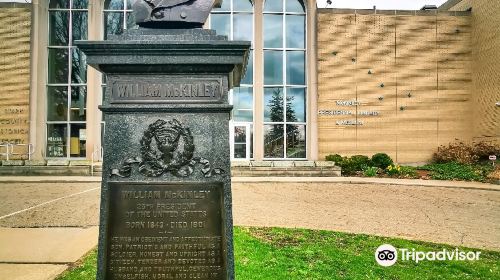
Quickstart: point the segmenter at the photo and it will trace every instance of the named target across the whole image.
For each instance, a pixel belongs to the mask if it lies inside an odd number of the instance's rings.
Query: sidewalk
[[[330,183],[363,184],[375,184],[398,185],[414,186],[433,187],[456,188],[500,191],[500,185],[476,182],[454,181],[432,180],[409,179],[376,178],[360,177],[232,177],[232,182],[243,183],[247,182],[251,183],[266,182],[292,182],[303,183],[307,182],[316,183]],[[44,176],[0,176],[0,183],[36,182],[48,183],[57,182],[101,182],[101,177],[83,176],[60,176],[56,177]]]
[[[53,279],[58,275],[68,268],[69,265],[79,260],[82,256],[95,247],[98,235],[98,227],[93,227],[85,228],[0,228],[0,279],[19,280],[46,280]]]
[[[6,181],[4,177],[0,177],[0,279],[17,280],[52,280],[77,261],[85,254],[97,245],[98,233],[98,217],[100,186],[99,182],[86,182],[80,177],[80,182],[66,181],[58,177],[45,178],[59,183],[45,183],[33,178],[21,177],[23,182],[13,183]]]

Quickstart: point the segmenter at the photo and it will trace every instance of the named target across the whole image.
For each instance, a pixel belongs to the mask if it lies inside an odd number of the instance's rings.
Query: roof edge
[[[390,15],[413,16],[434,16],[438,15],[453,16],[470,16],[472,12],[468,11],[458,11],[436,10],[387,10],[365,9],[350,9],[328,8],[317,8],[318,13],[344,14],[374,15]]]
[[[445,11],[447,11],[452,8],[464,0],[448,0],[440,6],[439,5],[438,10]]]

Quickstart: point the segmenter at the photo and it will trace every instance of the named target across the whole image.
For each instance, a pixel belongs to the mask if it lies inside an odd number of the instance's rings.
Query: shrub
[[[393,164],[393,160],[390,157],[390,156],[384,153],[378,153],[374,155],[373,155],[371,159],[372,165],[382,169],[386,169],[389,165]]]
[[[385,169],[387,174],[391,176],[395,176],[399,175],[401,171],[401,167],[399,165],[395,164],[391,164]]]
[[[433,160],[437,163],[445,163],[456,162],[464,164],[472,164],[476,163],[480,160],[488,159],[489,155],[496,155],[500,154],[500,145],[496,144],[492,142],[483,142],[474,142],[470,144],[462,142],[455,143],[451,143],[447,146],[443,146],[439,147],[437,152],[433,156]]]
[[[403,178],[419,178],[419,174],[417,172],[416,168],[409,166],[402,166],[395,164],[390,164],[385,170],[386,174],[387,174],[392,177]]]
[[[355,155],[350,158],[352,162],[353,162],[357,165],[360,166],[364,165],[368,166],[372,166],[372,164],[370,159],[368,156],[360,155]]]
[[[416,168],[409,166],[400,166],[399,177],[402,178],[418,178],[419,176],[416,170]]]
[[[370,159],[366,156],[360,155],[356,155],[351,157],[343,159],[341,166],[345,174],[353,174],[357,171],[362,171],[364,166],[365,167],[370,166]]]
[[[367,177],[373,177],[377,176],[378,170],[378,168],[376,167],[370,167],[366,166],[368,167],[363,168],[363,175]]]
[[[327,155],[325,159],[327,160],[325,161],[332,161],[340,165],[341,161],[342,163],[343,158],[339,154],[335,154],[333,155]]]
[[[342,175],[352,175],[357,173],[355,172],[360,172],[373,165],[372,164],[370,158],[366,156],[362,155],[357,155],[350,157],[343,157],[338,154],[332,154],[334,155],[329,155],[324,158],[328,161],[332,161],[342,168]]]
[[[456,162],[466,164],[472,164],[476,162],[480,158],[474,155],[472,147],[462,142],[457,143],[451,143],[447,146],[443,146],[439,147],[437,152],[433,156],[433,160],[437,163],[441,163]]]
[[[371,166],[371,162],[369,158],[367,156],[359,155],[354,155],[356,156],[348,157],[344,157],[341,162],[340,165],[342,169],[342,173],[346,175],[351,175],[357,173],[355,172],[363,171],[363,167],[364,168]]]
[[[491,155],[495,155],[499,156],[500,154],[500,145],[496,144],[493,142],[480,141],[482,142],[479,142],[473,143],[473,152],[478,158],[479,156],[479,160],[488,160],[489,156]]]

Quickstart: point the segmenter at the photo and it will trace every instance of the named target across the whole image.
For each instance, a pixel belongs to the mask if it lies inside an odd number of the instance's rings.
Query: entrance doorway
[[[253,156],[253,148],[252,144],[253,132],[253,124],[244,122],[232,122],[231,127],[230,139],[231,145],[231,160],[250,160]]]

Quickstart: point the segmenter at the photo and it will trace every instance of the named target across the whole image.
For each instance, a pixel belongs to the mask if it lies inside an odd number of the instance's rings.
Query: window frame
[[[123,9],[118,9],[116,10],[110,9],[106,6],[110,4],[113,0],[104,0],[103,7],[104,8],[100,11],[102,15],[102,22],[100,27],[102,32],[102,36],[101,36],[103,40],[106,39],[107,35],[107,28],[106,30],[107,22],[107,16],[106,18],[107,13],[116,13],[116,14],[120,13],[123,18],[123,21],[122,30],[126,30],[129,29],[127,23],[127,15],[133,13],[132,7],[133,3],[131,3],[130,9],[127,9],[127,2],[129,1],[133,2],[133,0],[121,0],[122,3],[123,1]]]
[[[65,159],[69,160],[86,158],[88,156],[71,156],[71,129],[73,125],[83,125],[88,133],[88,126],[87,122],[89,111],[87,107],[89,95],[88,94],[88,66],[85,61],[86,72],[85,83],[72,83],[73,55],[73,50],[77,50],[77,47],[73,45],[73,12],[86,12],[87,16],[87,39],[89,35],[90,24],[89,23],[90,7],[91,0],[87,0],[86,8],[73,8],[73,0],[69,0],[68,8],[51,8],[49,0],[47,11],[47,44],[46,48],[47,52],[46,63],[45,88],[45,105],[44,128],[44,157],[48,159]],[[69,51],[67,60],[68,72],[66,83],[50,83],[50,74],[49,67],[51,58],[50,53],[50,49],[60,49]],[[66,116],[66,121],[48,121],[49,107],[49,95],[50,89],[56,87],[67,87]],[[68,12],[68,43],[65,45],[51,45],[50,41],[51,35],[51,12]],[[65,155],[61,157],[48,156],[48,151],[49,143],[48,139],[49,135],[49,125],[66,125],[66,131],[65,147],[66,147]],[[71,121],[72,87],[84,87],[86,92],[85,99],[85,121]],[[87,139],[85,139],[85,147],[87,145]],[[87,154],[87,146],[86,151]]]
[[[229,127],[230,129],[230,150],[231,160],[238,161],[253,160],[255,156],[255,127],[256,129],[255,120],[256,111],[255,84],[255,74],[256,70],[255,63],[255,37],[256,32],[255,27],[255,21],[256,17],[255,8],[256,1],[252,1],[252,11],[247,11],[233,10],[235,0],[224,0],[226,1],[230,1],[230,6],[229,10],[212,10],[207,25],[210,29],[212,25],[212,14],[229,15],[230,19],[229,22],[230,24],[228,40],[234,40],[234,18],[235,14],[243,14],[252,16],[252,38],[250,51],[252,56],[252,84],[240,84],[240,88],[252,88],[252,100],[251,109],[239,109],[242,111],[252,111],[252,122],[234,120],[234,108],[232,113]],[[235,158],[234,155],[235,146],[234,135],[234,129],[238,126],[244,126],[251,131],[246,131],[247,137],[251,142],[247,143],[246,152],[247,157],[243,158]],[[234,103],[234,91],[232,88],[228,93],[228,101],[232,106]]]
[[[262,33],[262,43],[263,49],[262,60],[263,100],[262,107],[263,123],[263,140],[264,147],[263,160],[306,160],[308,152],[308,136],[307,131],[308,123],[308,70],[308,23],[307,19],[308,15],[306,0],[292,0],[293,1],[302,1],[304,5],[304,12],[286,12],[286,2],[291,0],[281,0],[283,3],[281,12],[271,12],[265,11],[265,7],[266,1],[274,1],[272,0],[264,0],[262,3],[262,20],[263,24]],[[266,88],[279,88],[283,89],[283,121],[277,122],[265,121],[265,112],[266,108],[265,95]],[[286,119],[286,108],[288,88],[298,88],[304,90],[304,122],[288,122]],[[287,84],[287,51],[304,51],[304,85]],[[305,145],[305,156],[300,158],[295,158],[287,157],[287,125],[299,125],[304,127]],[[288,48],[286,44],[287,38],[287,30],[286,15],[297,15],[304,16],[304,48]],[[264,43],[265,33],[265,15],[282,15],[282,48],[269,47],[265,47]],[[266,84],[265,79],[265,57],[266,51],[278,51],[282,53],[282,84]],[[265,127],[272,125],[283,125],[283,157],[266,157],[266,144],[265,140],[266,136],[266,132]]]

